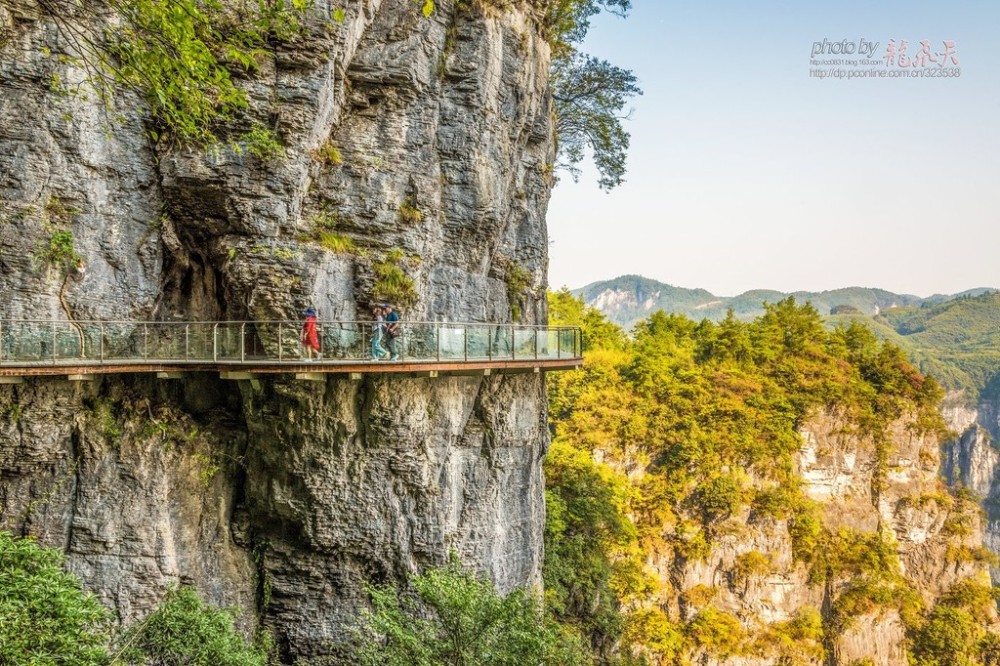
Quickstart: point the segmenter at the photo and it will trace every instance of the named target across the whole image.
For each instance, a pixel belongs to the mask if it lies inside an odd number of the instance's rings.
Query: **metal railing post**
[[[561,359],[561,352],[562,330],[558,328],[556,332],[557,336],[557,359]]]
[[[539,354],[539,329],[536,327],[534,330],[534,356],[537,361]]]
[[[283,322],[278,322],[278,359],[279,363],[282,362],[283,356]]]
[[[144,321],[143,326],[143,335],[144,339],[143,348],[143,358],[148,360],[148,326]]]
[[[488,325],[487,330],[487,342],[488,360],[492,361],[493,354],[492,347],[493,347],[492,342],[494,327]]]
[[[52,335],[51,334],[52,356],[52,362],[54,366],[56,363],[56,358],[57,354],[56,349],[56,339],[57,335],[56,330],[56,324],[53,320],[51,329]]]
[[[511,338],[511,359],[516,361],[516,334],[514,325],[513,324],[510,326]]]
[[[466,362],[468,362],[469,340],[469,326],[465,325],[463,329],[464,360]]]
[[[438,362],[442,361],[441,360],[441,330],[440,323],[435,323],[436,346],[437,350],[436,357]]]
[[[190,324],[185,324],[185,361],[189,360],[190,354]]]
[[[103,321],[99,328],[99,358],[101,363],[103,364],[105,357],[105,331]]]
[[[245,347],[246,337],[245,339],[246,324],[245,322],[241,324],[240,335],[240,357],[241,363],[245,363],[245,351],[246,353]]]
[[[3,323],[0,319],[0,362],[2,362],[4,354],[5,345],[3,335]]]
[[[218,323],[215,323],[213,327],[213,361],[218,361]]]

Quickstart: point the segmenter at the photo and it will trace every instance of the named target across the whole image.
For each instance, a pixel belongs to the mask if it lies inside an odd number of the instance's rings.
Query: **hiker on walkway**
[[[372,329],[371,346],[371,352],[373,360],[382,360],[390,354],[382,345],[382,341],[386,334],[386,324],[383,315],[383,309],[380,305],[373,308],[374,322]]]
[[[320,352],[320,345],[317,324],[317,314],[315,309],[310,306],[304,312],[305,319],[300,337],[301,343],[304,348],[307,361],[312,361],[314,352],[317,360],[322,360],[322,355]]]
[[[399,322],[399,316],[391,304],[385,304],[384,309],[385,313],[387,347],[391,355],[389,360],[399,360],[400,356],[397,346],[397,339],[400,335]]]

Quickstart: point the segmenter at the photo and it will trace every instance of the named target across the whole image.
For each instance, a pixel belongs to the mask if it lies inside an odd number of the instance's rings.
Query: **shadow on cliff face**
[[[288,658],[321,654],[345,636],[344,631],[368,601],[362,587],[367,582],[405,584],[407,577],[429,565],[444,563],[452,550],[488,574],[503,591],[540,581],[543,482],[539,465],[547,441],[542,383],[537,375],[515,377],[389,378],[370,376],[361,382],[329,377],[325,383],[283,381],[241,382],[249,441],[243,499],[235,515],[235,536],[253,550],[260,583],[258,602],[264,625],[274,630]]]
[[[53,379],[32,379],[19,386],[0,386],[0,411],[9,416],[0,425],[0,528],[37,536],[41,543],[65,550],[68,566],[123,622],[145,614],[157,604],[170,586],[194,583],[211,603],[243,609],[243,626],[253,626],[253,572],[249,556],[231,537],[231,518],[243,478],[243,461],[248,441],[235,386],[205,377],[186,382],[127,376],[76,383]]]

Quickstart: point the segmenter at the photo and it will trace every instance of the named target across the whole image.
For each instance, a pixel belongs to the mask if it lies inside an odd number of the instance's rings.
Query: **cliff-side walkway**
[[[302,321],[157,322],[97,321],[82,322],[9,320],[0,322],[0,383],[18,383],[26,376],[62,375],[74,380],[86,380],[97,374],[156,373],[162,378],[175,378],[186,372],[218,372],[227,379],[252,379],[258,375],[290,373],[301,379],[323,380],[327,374],[348,374],[355,378],[374,373],[418,373],[426,377],[446,374],[490,374],[494,372],[537,372],[578,368],[582,360],[582,334],[579,328],[480,323],[400,322],[400,334],[395,341],[398,360],[375,360],[372,353],[373,322],[319,321],[317,325],[320,358],[309,359],[301,341]]]

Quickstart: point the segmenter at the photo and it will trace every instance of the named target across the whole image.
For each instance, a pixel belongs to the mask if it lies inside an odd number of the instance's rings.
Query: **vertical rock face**
[[[375,298],[375,264],[393,258],[414,282],[417,300],[402,313],[410,321],[510,321],[514,296],[524,323],[544,322],[545,218],[554,154],[548,76],[549,55],[531,8],[463,9],[444,1],[425,19],[417,2],[349,2],[344,22],[331,21],[333,7],[320,0],[303,38],[273,48],[261,75],[245,82],[251,108],[234,141],[255,122],[275,129],[285,154],[266,161],[227,144],[214,151],[167,150],[151,144],[144,133],[142,105],[125,91],[114,99],[111,119],[94,97],[60,97],[50,90],[54,74],[69,84],[84,80],[84,71],[57,56],[73,52],[63,32],[30,0],[0,6],[0,319],[293,319],[310,303],[327,319],[361,319]],[[214,602],[239,607],[249,623],[257,612],[278,635],[289,658],[323,651],[361,601],[363,581],[397,579],[454,551],[507,589],[539,582],[544,497],[539,466],[547,444],[543,380],[531,376],[341,381],[306,386],[274,380],[236,384],[194,378],[169,385],[114,376],[80,386],[46,379],[0,388],[0,527],[30,533],[66,551],[70,567],[126,620],[148,611],[172,582],[194,583]],[[358,251],[333,253],[314,240],[325,229],[351,241]],[[58,232],[68,232],[81,263],[51,250]],[[99,36],[103,26],[82,15],[64,17],[75,29]],[[531,276],[527,293],[511,294],[510,272]]]
[[[977,515],[951,498],[939,480],[940,457],[936,437],[917,434],[905,418],[890,426],[884,457],[870,436],[860,434],[855,424],[836,412],[818,412],[801,426],[802,445],[795,463],[807,497],[822,506],[822,522],[834,533],[845,531],[869,537],[879,534],[893,546],[906,587],[916,591],[929,608],[956,583],[967,579],[982,581],[988,567],[982,560],[964,556],[981,544],[982,532]],[[760,518],[747,508],[721,525],[706,557],[701,560],[674,560],[675,555],[669,552],[659,566],[676,592],[681,618],[690,621],[709,599],[714,607],[733,615],[748,632],[761,635],[807,611],[829,618],[835,605],[857,580],[850,574],[830,574],[823,583],[812,581],[808,567],[794,557],[789,521],[785,519]],[[866,660],[883,666],[904,666],[908,663],[905,627],[898,610],[894,606],[871,603],[865,611],[826,635],[824,649],[800,649],[796,663],[849,665]],[[760,655],[721,656],[710,649],[698,657],[701,664],[785,664],[790,653],[778,654],[765,642]],[[766,555],[766,566],[747,568],[750,555]],[[968,529],[956,532],[954,525],[968,525]]]
[[[362,583],[393,581],[429,562],[440,562],[452,550],[465,561],[477,563],[504,591],[540,581],[543,516],[541,467],[545,438],[544,398],[536,380],[519,377],[490,378],[394,379],[363,382],[337,381],[311,388],[288,384],[246,390],[245,397],[252,441],[272,441],[279,445],[248,451],[246,497],[238,522],[254,543],[263,544],[262,576],[271,591],[267,622],[288,635],[296,654],[322,648],[324,640],[336,640],[340,628],[363,602]]]
[[[994,553],[1000,553],[1000,466],[1000,452],[997,447],[1000,437],[1000,401],[989,397],[982,397],[974,408],[967,405],[964,394],[948,396],[944,412],[950,427],[959,436],[944,447],[942,470],[950,485],[968,488],[982,503],[987,518],[982,542]],[[995,585],[1000,579],[1000,569],[993,567],[991,572]]]

